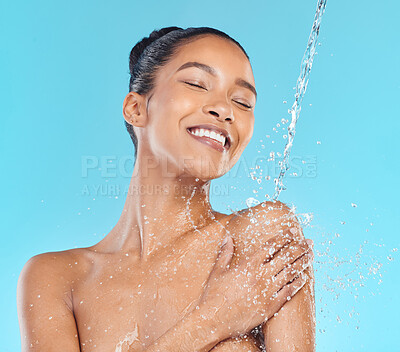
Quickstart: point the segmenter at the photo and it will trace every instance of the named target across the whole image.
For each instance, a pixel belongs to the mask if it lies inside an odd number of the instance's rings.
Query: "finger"
[[[214,266],[213,271],[218,273],[227,269],[228,266],[231,262],[233,257],[234,251],[234,244],[232,239],[229,235],[226,239],[226,242],[222,245],[221,250],[217,258],[216,262]]]
[[[266,285],[269,285],[271,280],[275,282],[275,276],[287,267],[293,263],[300,257],[310,250],[309,246],[308,246],[306,241],[303,240],[299,241],[294,240],[287,246],[282,248],[279,252],[273,259],[268,262],[264,264],[259,265],[258,270],[256,274],[256,280],[263,278]]]
[[[293,232],[289,229],[287,229],[282,232],[284,233],[277,234],[272,237],[266,241],[264,245],[253,254],[250,261],[252,266],[258,265],[264,263],[267,261],[272,259],[277,252],[278,252],[285,246],[292,242],[295,234],[296,228]]]
[[[274,285],[279,289],[292,281],[305,270],[311,265],[312,259],[312,253],[308,252],[299,258],[293,263],[286,267],[280,272],[276,276],[273,280]]]
[[[260,267],[259,271],[256,275],[256,281],[263,287],[272,287],[273,291],[276,291],[280,289],[285,285],[296,277],[301,272],[305,270],[311,264],[312,258],[310,255],[309,251],[305,252],[305,253],[292,263],[291,264],[290,260],[288,256],[287,262],[281,262],[280,265],[283,265],[282,269],[278,268],[274,262],[274,260]]]
[[[272,260],[263,266],[268,267],[270,274],[277,275],[281,271],[287,266],[295,262],[299,258],[312,249],[305,240],[296,241],[298,240],[293,240],[290,244],[282,248]]]
[[[271,297],[270,306],[272,308],[270,311],[270,316],[267,318],[271,318],[274,314],[278,313],[279,309],[295,295],[307,282],[307,275],[301,272],[292,282],[284,286]]]

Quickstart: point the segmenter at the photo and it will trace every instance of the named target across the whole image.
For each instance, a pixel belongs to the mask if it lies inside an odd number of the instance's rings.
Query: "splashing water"
[[[370,239],[364,241],[360,244],[355,241],[347,243],[348,249],[345,245],[346,236],[341,236],[339,232],[330,233],[313,222],[313,213],[294,214],[303,229],[308,228],[308,237],[313,239],[315,258],[313,262],[313,268],[315,275],[316,309],[316,324],[319,334],[327,332],[337,327],[346,325],[359,331],[363,311],[356,305],[372,296],[381,295],[380,286],[383,282],[386,265],[395,261],[398,253],[398,248],[385,248],[385,243],[375,243],[377,235],[370,235]],[[291,121],[283,138],[287,141],[283,153],[283,161],[279,162],[280,176],[274,179],[275,189],[273,196],[265,195],[268,200],[277,200],[281,191],[286,189],[283,183],[283,179],[289,167],[289,158],[295,133],[295,129],[300,113],[302,101],[305,94],[316,49],[321,20],[326,6],[326,0],[319,0],[309,40],[301,64],[301,71],[296,84],[295,100],[288,112],[291,116]],[[262,168],[257,163],[250,174],[251,178],[259,184],[264,180],[270,180],[270,176],[263,176]],[[274,161],[278,157],[282,157],[280,153],[271,151],[260,163]],[[272,129],[275,134],[281,130],[286,130],[282,125],[288,123],[290,119],[283,119]],[[246,200],[247,207],[253,207],[261,202],[257,199],[249,196]],[[349,202],[348,206],[354,209],[362,206],[356,202]],[[339,227],[348,226],[353,219],[341,221]],[[261,139],[262,144],[259,153],[264,153],[266,147]],[[275,135],[274,134],[266,135],[267,139]],[[252,193],[258,194],[255,188]],[[259,186],[258,191],[264,189]],[[346,302],[346,309],[342,306]],[[316,142],[321,145],[321,140]],[[308,161],[302,159],[303,163]],[[374,226],[371,221],[370,226]],[[370,232],[367,227],[366,232]]]
[[[246,206],[248,207],[252,207],[257,205],[260,204],[260,201],[252,197],[251,197],[247,199],[246,200]]]
[[[138,336],[138,326],[136,322],[135,324],[135,330],[127,334],[124,339],[120,340],[116,346],[115,352],[120,352],[127,351],[131,348],[128,347],[134,343],[132,342],[139,341]]]
[[[281,191],[286,189],[283,183],[283,178],[286,172],[289,168],[289,157],[292,146],[295,133],[295,127],[300,114],[302,100],[305,94],[307,87],[314,57],[321,21],[326,5],[326,0],[318,0],[317,8],[311,32],[309,38],[306,50],[301,63],[301,70],[300,75],[297,80],[296,89],[295,100],[289,112],[291,116],[291,122],[288,128],[288,133],[287,142],[284,151],[284,159],[279,163],[280,167],[280,174],[275,180],[275,192],[272,198],[273,200],[277,200]]]

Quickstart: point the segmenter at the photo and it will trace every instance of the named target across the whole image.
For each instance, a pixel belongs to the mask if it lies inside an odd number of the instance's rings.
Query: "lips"
[[[231,145],[231,138],[229,134],[225,129],[209,124],[205,124],[201,125],[197,125],[187,128],[187,131],[193,138],[198,140],[198,141],[208,145],[213,148],[221,152],[227,151]]]
[[[202,143],[206,144],[220,152],[226,152],[230,148],[231,144],[231,140],[229,135],[227,131],[223,129],[216,126],[206,124],[208,125],[198,125],[190,127],[186,129],[189,134],[195,139]]]

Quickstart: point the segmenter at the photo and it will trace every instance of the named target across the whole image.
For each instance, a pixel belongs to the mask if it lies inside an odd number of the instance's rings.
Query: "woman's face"
[[[209,35],[199,38],[181,47],[171,60],[157,72],[154,89],[146,97],[147,102],[146,125],[142,128],[137,129],[140,146],[146,154],[157,158],[159,162],[168,165],[168,172],[177,172],[179,176],[189,175],[205,181],[219,177],[229,171],[237,161],[252,137],[254,122],[254,108],[256,101],[255,84],[251,66],[243,51],[233,43],[217,36]]]

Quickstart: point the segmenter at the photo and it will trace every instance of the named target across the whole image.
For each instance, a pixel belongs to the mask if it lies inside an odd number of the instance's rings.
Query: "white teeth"
[[[191,129],[190,132],[191,133],[197,136],[202,137],[204,136],[210,138],[219,142],[223,145],[225,145],[226,137],[223,135],[217,132],[208,130],[209,129],[198,128],[194,128],[196,129]]]

